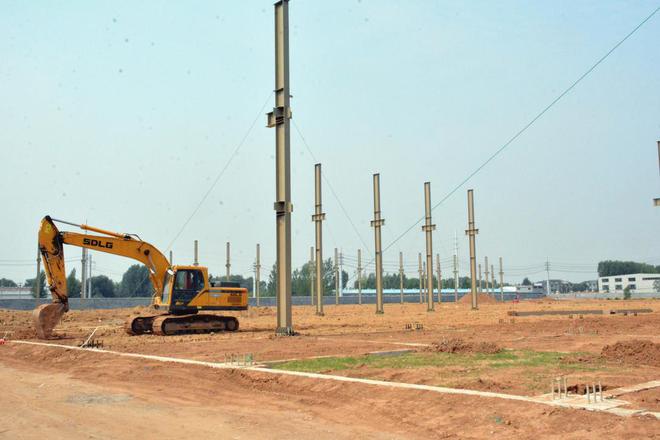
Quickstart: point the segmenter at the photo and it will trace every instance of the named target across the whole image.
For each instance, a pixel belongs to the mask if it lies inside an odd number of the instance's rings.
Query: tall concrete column
[[[358,249],[357,256],[357,271],[358,277],[357,281],[358,287],[358,304],[362,304],[362,269],[361,249]]]
[[[489,269],[488,258],[489,257],[485,256],[484,272],[485,276],[485,282],[486,294],[490,294],[489,283]]]
[[[344,265],[343,260],[343,250],[342,252],[340,248],[339,255],[339,296],[343,298],[343,287],[344,289],[343,282],[343,275],[344,271],[343,269]]]
[[[334,250],[334,262],[335,284],[335,305],[339,305],[339,294],[340,284],[339,263],[338,250],[336,247]]]
[[[425,223],[422,228],[426,236],[426,271],[427,275],[426,279],[427,301],[427,311],[434,311],[433,285],[432,266],[433,268],[432,232],[437,227],[432,223],[431,210],[432,212],[431,203],[431,197],[430,182],[424,182],[425,204]]]
[[[422,298],[423,292],[422,293],[423,288],[423,275],[422,258],[422,254],[418,252],[418,262],[419,292],[419,303],[421,304],[423,301],[423,296]]]
[[[291,288],[291,215],[293,208],[291,201],[290,160],[290,121],[291,117],[289,75],[289,25],[288,0],[279,0],[274,4],[275,14],[275,106],[268,116],[268,127],[276,127],[276,199],[274,206],[276,213],[276,282],[277,322],[276,335],[293,335]]]
[[[88,249],[84,247],[82,248],[81,269],[81,300],[87,297],[87,257]]]
[[[481,294],[483,286],[482,279],[482,274],[481,263],[479,263],[478,266],[478,272],[479,284],[478,290]]]
[[[309,269],[308,269],[310,280],[310,305],[314,305],[315,300],[314,289],[315,284],[314,275],[314,255],[315,253],[314,246],[310,246],[310,254]]]
[[[491,278],[492,294],[494,298],[495,296],[495,282],[496,284],[495,277],[494,267],[491,263]]]
[[[256,244],[256,252],[255,275],[255,287],[256,305],[259,306],[260,304],[260,271],[261,267],[260,260],[260,244]]]
[[[385,220],[381,218],[380,193],[380,178],[379,174],[373,174],[373,181],[374,203],[374,218],[370,224],[374,227],[375,241],[375,257],[376,299],[376,313],[380,314],[384,313],[383,308],[383,294],[382,271],[382,250],[381,227],[385,224]]]
[[[226,281],[230,281],[231,272],[230,251],[230,242],[227,242],[226,245]]]
[[[458,274],[458,258],[457,254],[454,254],[453,258],[453,262],[454,284],[454,298],[455,302],[458,302],[458,285],[459,281]]]
[[[401,251],[399,257],[399,265],[400,287],[400,303],[403,304],[404,300],[404,274],[405,276],[403,261],[403,254]]]
[[[322,239],[322,223],[325,218],[325,214],[322,210],[322,186],[321,163],[315,164],[315,210],[312,219],[315,224],[315,261],[316,265],[315,269],[316,273],[316,315],[320,316],[324,316],[323,307],[323,291],[324,287],[323,278],[323,262]]]
[[[436,269],[437,273],[438,295],[438,301],[439,305],[441,305],[442,299],[442,279],[441,266],[440,255],[436,253]]]
[[[471,308],[475,311],[478,307],[477,292],[477,288],[476,284],[477,280],[476,265],[476,235],[478,231],[475,226],[474,209],[473,190],[469,189],[467,194],[468,196],[468,228],[465,233],[469,236],[470,265],[471,287]]]
[[[41,252],[38,244],[37,249],[36,267],[35,288],[35,304],[38,305],[39,303],[39,299],[41,294],[40,290],[41,286],[40,280],[41,264]]]
[[[199,250],[198,244],[198,240],[194,240],[194,260],[193,264],[194,266],[198,266],[199,265],[198,254],[198,248]]]
[[[503,291],[503,264],[502,257],[499,257],[499,265],[500,285],[500,298],[501,302],[504,302]]]

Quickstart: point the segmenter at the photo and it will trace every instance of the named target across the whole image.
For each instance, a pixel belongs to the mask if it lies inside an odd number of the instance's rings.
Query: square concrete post
[[[276,335],[293,335],[291,288],[291,215],[293,208],[291,201],[290,162],[290,121],[291,117],[290,100],[289,69],[289,25],[288,0],[281,0],[274,3],[275,21],[275,106],[268,116],[268,127],[276,127],[276,199],[274,206],[276,213],[276,284],[277,318]]]

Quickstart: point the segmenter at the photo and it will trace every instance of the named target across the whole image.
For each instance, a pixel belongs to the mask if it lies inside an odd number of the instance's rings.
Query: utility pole
[[[454,299],[456,303],[458,300],[458,269],[457,256],[458,255],[454,254],[453,259],[453,263],[454,283]]]
[[[485,282],[486,292],[487,296],[490,292],[489,291],[489,269],[488,258],[486,255],[485,259],[485,263],[484,267],[485,271]]]
[[[361,306],[362,302],[362,270],[361,249],[358,249],[357,256],[358,262],[357,266],[358,278],[358,302]]]
[[[654,198],[654,206],[659,207],[660,207],[660,198]],[[657,141],[658,150],[658,154],[659,166],[660,168],[660,141]]]
[[[441,266],[440,255],[436,253],[436,264],[438,291],[438,301],[439,305],[441,305],[442,299],[442,281]]]
[[[335,305],[339,305],[339,288],[340,284],[339,275],[339,265],[338,250],[336,247],[334,250],[334,261],[335,283]]]
[[[41,254],[40,249],[38,244],[37,249],[36,269],[35,286],[35,306],[38,305],[41,292],[40,291],[41,284],[40,283],[41,261]]]
[[[343,298],[343,253],[340,249],[339,258],[339,296]]]
[[[455,230],[455,236],[454,259],[453,263],[454,275],[454,284],[455,302],[458,302],[458,280],[459,282],[458,275],[458,247],[457,234]]]
[[[92,255],[91,252],[88,256],[88,263],[89,267],[88,272],[88,285],[87,290],[88,298],[92,298],[92,266],[93,268],[92,259]]]
[[[311,246],[310,249],[309,273],[310,281],[310,305],[314,305],[315,298],[314,291],[314,286],[315,282],[314,277],[314,252],[315,254],[314,246]]]
[[[194,240],[194,260],[193,264],[194,266],[198,266],[198,240]]]
[[[468,198],[468,228],[465,232],[469,237],[470,267],[471,285],[471,306],[472,310],[478,309],[478,305],[476,279],[476,235],[478,231],[475,226],[474,209],[473,190],[469,189],[467,194]]]
[[[226,281],[230,281],[231,270],[230,253],[230,242],[227,242],[226,245]]]
[[[172,267],[173,264],[173,253],[171,249],[169,252],[169,262]]]
[[[479,263],[478,265],[478,269],[479,287],[479,292],[481,293],[483,288],[482,279],[482,274],[481,263]]]
[[[400,288],[400,304],[403,304],[404,300],[404,275],[405,277],[403,262],[403,254],[401,251],[399,257],[399,262]]]
[[[432,231],[436,229],[436,225],[432,224],[431,207],[431,193],[430,182],[424,182],[425,204],[425,223],[422,228],[426,236],[426,271],[427,277],[426,281],[427,291],[427,311],[429,312],[434,311],[433,286],[433,269]]]
[[[380,178],[379,174],[373,174],[373,181],[374,203],[374,218],[371,223],[372,227],[374,227],[375,241],[375,255],[376,301],[376,314],[383,314],[383,296],[382,273],[382,268],[381,227],[385,224],[385,220],[381,218],[380,195]]]
[[[549,260],[548,258],[545,265],[547,274],[547,279],[546,294],[549,295],[551,294],[550,279],[550,265]]]
[[[87,256],[88,252],[87,248],[83,247],[82,249],[81,268],[81,301],[87,297]]]
[[[421,253],[418,253],[418,265],[419,285],[419,303],[421,304],[423,301],[422,295],[423,283],[423,274],[422,261],[422,257]]]
[[[500,285],[500,301],[504,303],[503,288],[504,284],[503,279],[503,264],[502,257],[499,257],[499,265]]]
[[[293,335],[291,293],[291,215],[293,208],[291,201],[290,162],[290,121],[291,117],[289,75],[289,25],[288,0],[279,0],[274,4],[275,22],[275,106],[268,116],[268,127],[276,127],[276,200],[274,206],[276,213],[276,230],[277,234],[276,271],[277,326],[276,331],[277,335]]]
[[[316,268],[316,294],[317,298],[316,305],[316,316],[324,316],[323,307],[323,263],[322,240],[322,223],[325,218],[325,213],[322,212],[322,208],[321,163],[315,164],[315,210],[312,219],[315,224],[315,248],[316,253],[315,258]]]
[[[427,273],[426,263],[423,259],[422,264],[422,297],[423,301],[425,301],[427,296],[427,287],[426,289]]]
[[[258,307],[260,304],[260,271],[261,267],[260,260],[260,244],[256,244],[256,252],[255,275],[255,284],[256,284],[255,288],[256,304]]]
[[[495,278],[495,274],[493,265],[491,263],[491,280],[492,292],[492,296],[495,297],[495,285],[496,283]]]

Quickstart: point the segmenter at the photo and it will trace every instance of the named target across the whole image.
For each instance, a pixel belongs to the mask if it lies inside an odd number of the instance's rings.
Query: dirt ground
[[[107,354],[14,344],[11,339],[36,340],[28,312],[0,310],[0,338],[7,331],[8,344],[0,346],[0,400],[4,409],[0,414],[0,438],[163,438],[196,434],[201,438],[365,438],[372,439],[447,438],[595,438],[660,438],[660,421],[652,417],[626,417],[481,397],[433,394],[418,390],[386,389],[373,386],[267,374],[237,369],[224,370],[120,357]],[[652,361],[602,358],[604,346],[637,339],[660,344],[660,301],[533,301],[514,304],[482,304],[479,311],[471,311],[467,304],[443,304],[428,314],[425,304],[385,305],[385,315],[375,315],[375,306],[325,306],[326,317],[316,317],[312,307],[294,307],[295,337],[274,337],[275,313],[274,308],[254,308],[239,315],[241,330],[237,333],[167,337],[126,335],[122,330],[124,319],[146,310],[132,309],[69,312],[56,331],[58,344],[77,345],[98,327],[95,337],[109,350],[221,362],[230,354],[252,354],[258,363],[322,356],[360,356],[372,352],[406,349],[422,352],[427,345],[451,337],[474,343],[491,342],[506,349],[563,352],[571,364],[585,364],[578,374],[568,375],[571,380],[600,381],[611,388],[660,379],[660,368]],[[540,391],[521,384],[530,370],[525,367],[472,372],[432,367],[409,369],[382,369],[356,368],[339,374],[421,384],[440,384],[512,394],[535,395]],[[653,314],[525,317],[508,317],[509,310],[629,309],[652,308]],[[620,396],[634,407],[658,412],[658,389]],[[543,376],[540,389],[548,393],[550,384]]]

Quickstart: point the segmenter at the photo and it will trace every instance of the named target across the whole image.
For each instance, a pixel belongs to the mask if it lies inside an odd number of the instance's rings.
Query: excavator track
[[[164,315],[153,315],[149,316],[140,316],[129,318],[125,323],[124,328],[126,332],[130,335],[139,335],[152,332],[153,321],[157,318]]]
[[[155,318],[152,323],[152,333],[156,335],[174,335],[196,333],[207,333],[221,331],[237,331],[239,327],[239,323],[237,319],[233,317],[221,316],[206,314],[192,314],[190,315],[162,315]]]

